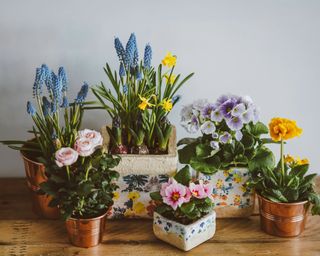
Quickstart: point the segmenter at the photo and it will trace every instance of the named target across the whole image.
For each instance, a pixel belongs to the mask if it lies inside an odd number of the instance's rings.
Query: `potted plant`
[[[270,134],[272,139],[280,144],[280,160],[277,165],[271,164],[262,168],[252,167],[252,175],[253,179],[251,184],[255,189],[259,198],[259,203],[261,227],[266,233],[277,236],[286,237],[298,236],[304,230],[309,206],[313,205],[310,213],[320,215],[320,195],[315,192],[313,181],[317,174],[307,174],[310,162],[306,159],[295,158],[289,155],[284,156],[284,144],[286,140],[302,135],[302,129],[298,127],[295,121],[284,118],[273,118],[269,124]]]
[[[76,133],[76,139],[72,147],[65,147],[61,146],[54,154],[54,161],[46,168],[49,175],[47,181],[40,184],[42,190],[53,198],[48,206],[58,206],[62,217],[66,222],[66,226],[71,243],[80,247],[90,247],[98,245],[101,242],[105,225],[105,217],[113,203],[113,194],[117,187],[114,181],[118,178],[118,173],[111,169],[117,166],[120,161],[120,157],[110,155],[102,148],[103,140],[100,133],[92,130],[85,129]]]
[[[27,178],[27,183],[32,195],[34,212],[38,215],[47,218],[59,218],[59,212],[57,208],[48,207],[48,202],[52,199],[46,195],[40,192],[39,184],[47,180],[47,174],[44,165],[50,162],[53,154],[60,145],[58,143],[70,144],[74,143],[76,133],[80,126],[83,114],[83,104],[88,91],[88,85],[84,83],[76,99],[73,103],[69,103],[67,98],[68,84],[65,69],[61,66],[56,74],[44,64],[41,67],[36,69],[35,81],[33,87],[33,96],[37,105],[36,109],[30,101],[27,102],[27,111],[33,121],[34,125],[29,131],[32,135],[31,139],[26,141],[2,141],[0,142],[16,150],[19,150],[23,159]],[[62,118],[64,122],[63,126],[60,122]]]
[[[177,56],[168,53],[156,70],[151,64],[152,50],[148,43],[145,47],[143,60],[139,61],[138,49],[135,35],[131,34],[125,48],[119,39],[115,37],[115,49],[120,61],[119,72],[115,71],[107,64],[104,70],[110,82],[112,90],[107,87],[102,83],[91,88],[97,99],[99,104],[94,106],[90,105],[86,106],[87,109],[105,109],[112,120],[112,124],[103,126],[101,130],[104,138],[105,147],[113,154],[121,154],[122,159],[116,170],[120,173],[118,194],[110,218],[133,217],[152,217],[150,192],[158,189],[161,182],[165,182],[176,170],[177,161],[175,128],[170,123],[167,117],[181,97],[175,93],[189,80],[193,73],[184,78],[180,74],[175,76],[174,71],[176,66]],[[132,193],[136,195],[132,201]]]
[[[186,166],[182,169],[172,178],[167,182],[161,185],[161,190],[150,194],[156,205],[154,213],[153,230],[156,237],[184,251],[188,251],[214,236],[216,226],[215,221],[216,215],[213,210],[212,186],[206,181],[196,179],[192,179],[190,175],[189,166]]]
[[[249,96],[241,97],[233,95],[223,95],[212,103],[205,100],[198,100],[193,103],[183,107],[181,114],[181,125],[190,133],[201,132],[201,136],[197,138],[184,138],[178,142],[179,150],[178,149],[179,161],[183,164],[189,164],[196,172],[199,178],[208,180],[213,187],[214,200],[217,217],[247,217],[252,214],[254,206],[254,192],[246,185],[250,178],[249,167],[250,163],[259,166],[266,164],[272,153],[262,145],[270,140],[261,138],[261,135],[268,133],[268,128],[261,122],[259,122],[259,112],[257,107]]]

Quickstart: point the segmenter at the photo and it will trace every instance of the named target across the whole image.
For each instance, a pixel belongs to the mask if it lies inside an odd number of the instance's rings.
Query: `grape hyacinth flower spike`
[[[145,48],[144,55],[144,67],[148,69],[150,69],[151,65],[152,55],[152,49],[150,45],[148,43]]]
[[[36,110],[30,101],[28,101],[27,104],[27,113],[32,116],[34,116],[36,114]]]
[[[82,104],[85,100],[87,96],[89,87],[87,83],[85,81],[81,88],[79,92],[78,93],[76,100],[75,98],[75,103],[78,104]]]
[[[127,66],[126,53],[126,52],[119,38],[115,38],[114,43],[114,44],[116,51],[117,54],[120,62],[121,62],[126,66]]]
[[[136,38],[134,33],[132,33],[126,45],[126,58],[128,63],[127,63],[129,67],[134,67],[135,56],[135,52],[137,52]]]
[[[66,92],[68,88],[67,85],[67,78],[65,70],[63,67],[59,67],[58,74],[59,79],[61,83],[62,88],[61,90],[62,92]]]

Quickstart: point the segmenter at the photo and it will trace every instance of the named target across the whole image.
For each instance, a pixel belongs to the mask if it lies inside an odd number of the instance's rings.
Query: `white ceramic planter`
[[[167,182],[168,177],[175,175],[177,168],[176,130],[174,126],[173,128],[172,134],[169,140],[168,150],[168,154],[162,155],[139,155],[133,154],[121,155],[121,160],[118,166],[113,169],[120,173],[120,176],[116,184],[120,187],[115,191],[114,204],[108,218],[152,218],[155,206],[155,202],[150,197],[150,192],[160,191],[161,183]],[[110,138],[105,126],[102,126],[101,131],[104,141],[104,146],[107,150],[109,148]]]
[[[216,227],[216,215],[215,211],[211,211],[213,212],[203,217],[195,222],[188,225],[184,225],[182,224],[168,219],[155,212],[154,211],[153,229],[154,233],[157,238],[166,242],[184,251],[188,251],[206,241],[213,237],[215,233]]]
[[[234,167],[227,170],[220,170],[213,175],[206,175],[200,174],[200,178],[207,180],[212,184],[213,188],[212,194],[213,194],[215,206],[214,210],[215,210],[217,214],[217,218],[225,218],[236,217],[234,218],[249,217],[253,212],[254,208],[255,196],[254,191],[246,186],[246,182],[248,181],[249,177],[249,170],[246,168]]]

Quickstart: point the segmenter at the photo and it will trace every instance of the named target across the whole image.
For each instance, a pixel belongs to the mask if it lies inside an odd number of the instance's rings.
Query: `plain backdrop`
[[[195,71],[195,76],[180,92],[182,99],[170,115],[170,119],[178,128],[178,138],[188,135],[179,124],[179,114],[182,106],[198,98],[207,98],[213,101],[222,93],[231,93],[251,96],[260,107],[262,121],[267,122],[274,116],[288,117],[296,120],[304,130],[302,137],[288,142],[285,151],[297,156],[308,157],[311,162],[312,171],[320,173],[319,143],[320,119],[319,111],[320,51],[320,1],[302,0],[298,1],[290,0],[241,1],[185,0],[178,1],[168,0],[155,1],[145,0],[126,1],[44,0],[30,0],[26,1],[10,0],[0,0],[0,139],[28,139],[27,131],[32,125],[32,121],[26,112],[26,101],[32,99],[32,89],[35,68],[43,63],[54,69],[62,65],[66,68],[69,77],[70,95],[74,98],[83,81],[87,81],[91,86],[102,81],[109,83],[103,71],[103,67],[108,61],[113,68],[118,69],[118,62],[113,46],[114,37],[118,36],[125,43],[131,32],[135,32],[141,56],[146,43],[151,43],[153,50],[153,64],[157,65],[168,51],[178,55],[177,70],[184,75]],[[0,145],[0,176],[24,176],[24,170],[18,153]],[[87,112],[84,121],[83,127],[98,129],[109,120],[104,111]],[[278,154],[278,147],[271,148]]]

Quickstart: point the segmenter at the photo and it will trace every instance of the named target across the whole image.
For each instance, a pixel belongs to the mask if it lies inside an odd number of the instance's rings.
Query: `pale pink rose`
[[[191,192],[192,196],[193,196],[199,199],[202,199],[207,197],[207,195],[204,190],[203,184],[199,183],[201,184],[190,183],[189,188]]]
[[[101,133],[97,132],[98,131],[87,129],[83,129],[85,130],[78,131],[78,137],[80,138],[84,138],[90,140],[94,147],[102,146],[103,142],[103,137],[102,139]]]
[[[185,203],[185,198],[187,191],[186,192],[186,187],[181,184],[177,183],[173,183],[171,184],[165,188],[163,200],[164,203],[170,206],[175,210],[179,207],[184,203]]]
[[[74,147],[76,151],[77,151],[80,156],[84,157],[89,156],[94,153],[96,146],[92,143],[90,139],[87,139],[83,137],[81,137],[76,140],[75,145]]]
[[[62,148],[57,151],[56,150],[55,157],[56,161],[55,159],[56,164],[60,167],[67,166],[69,166],[76,162],[78,158],[78,152],[71,148],[67,147],[68,148]]]

